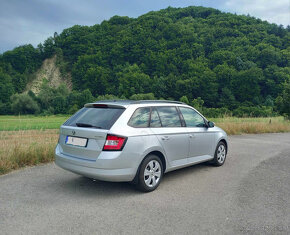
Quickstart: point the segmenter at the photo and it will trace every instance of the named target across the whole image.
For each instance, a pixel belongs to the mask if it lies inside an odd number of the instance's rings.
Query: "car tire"
[[[215,152],[214,159],[210,162],[215,166],[222,166],[224,163],[226,159],[227,153],[227,148],[226,144],[222,141],[220,141],[217,146]]]
[[[150,192],[155,190],[159,185],[163,177],[163,166],[162,162],[158,156],[154,155],[150,154],[152,155],[149,155],[143,160],[137,173],[138,180],[137,187],[140,191],[146,192]]]

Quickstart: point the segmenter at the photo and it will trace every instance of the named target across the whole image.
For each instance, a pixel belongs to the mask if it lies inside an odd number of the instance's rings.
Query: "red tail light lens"
[[[114,135],[112,135],[108,134],[106,138],[105,145],[104,143],[103,151],[121,151],[123,148],[125,144],[127,139],[126,137],[122,137]]]

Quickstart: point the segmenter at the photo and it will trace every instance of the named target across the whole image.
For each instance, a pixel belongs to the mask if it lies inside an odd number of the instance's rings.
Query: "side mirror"
[[[210,121],[208,121],[208,127],[211,128],[215,126],[214,122]]]

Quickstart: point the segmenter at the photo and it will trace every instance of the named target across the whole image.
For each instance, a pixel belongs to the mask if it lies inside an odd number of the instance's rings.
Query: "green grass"
[[[32,130],[51,129],[57,129],[70,117],[67,115],[60,115],[44,116],[22,115],[17,116],[3,115],[5,116],[0,116],[0,131],[9,131],[28,130]]]
[[[226,129],[226,132],[230,127],[229,134],[255,133],[276,132],[282,132],[289,131],[290,124],[289,121],[285,121],[283,117],[278,117],[256,118],[241,118],[233,117],[215,118],[209,119],[214,122],[219,126]],[[0,116],[0,131],[7,131],[30,130],[60,129],[59,128],[69,117],[69,115],[63,115],[41,116],[26,115],[12,116],[6,115],[4,116]],[[247,126],[248,130],[245,128]]]

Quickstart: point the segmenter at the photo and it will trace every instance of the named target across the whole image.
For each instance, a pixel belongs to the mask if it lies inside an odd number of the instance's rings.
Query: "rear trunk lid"
[[[96,160],[100,154],[103,148],[108,131],[109,130],[83,128],[79,127],[62,126],[60,130],[60,135],[59,144],[61,147],[61,153],[68,156],[80,159],[87,160]],[[76,141],[79,138],[86,142],[84,146]],[[73,139],[75,143],[69,141],[69,139]]]
[[[106,140],[106,137],[110,129],[116,121],[121,115],[124,112],[125,108],[120,106],[107,106],[103,104],[99,105],[95,104],[96,105],[88,105],[80,110],[63,124],[60,129],[60,137],[59,141],[60,149],[61,153],[67,156],[80,159],[91,161],[95,161],[101,153]]]

